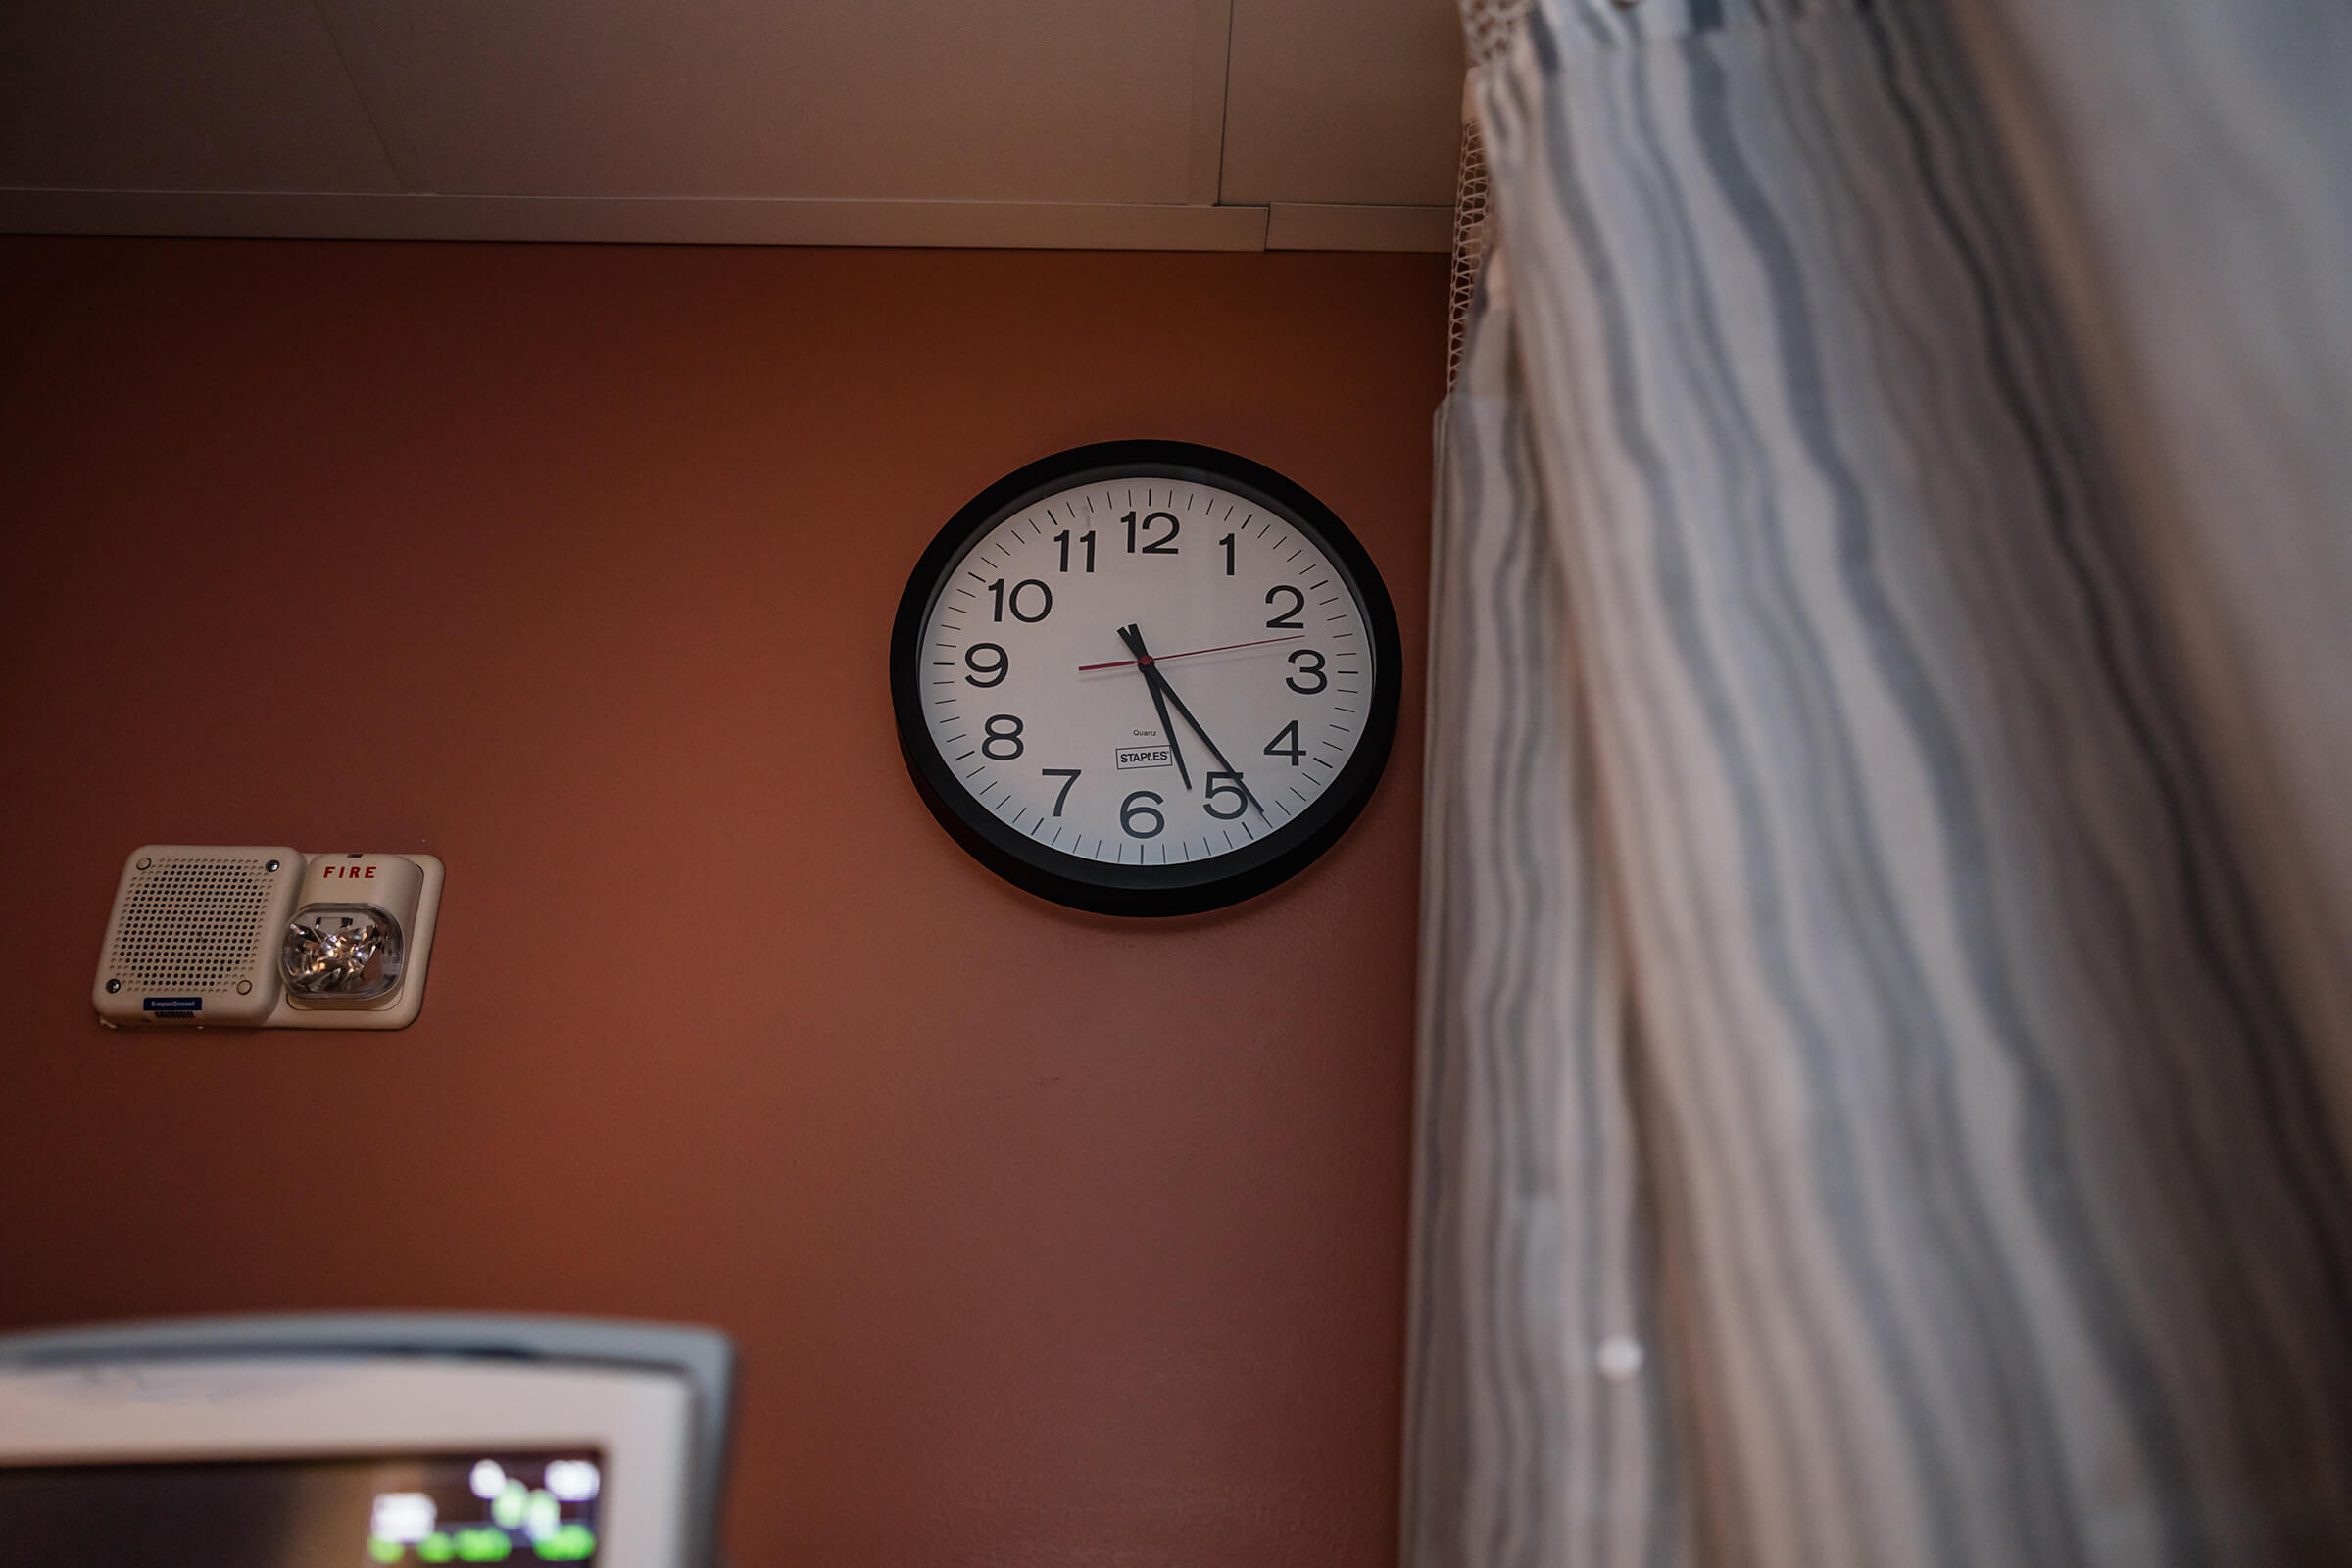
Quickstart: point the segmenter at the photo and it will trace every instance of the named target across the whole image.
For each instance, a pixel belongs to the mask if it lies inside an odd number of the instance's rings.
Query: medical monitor
[[[176,1568],[378,1568],[385,1563],[574,1562],[609,1568],[707,1568],[724,1434],[725,1341],[699,1331],[536,1319],[306,1318],[234,1320],[0,1338],[0,1555],[56,1568],[169,1562]]]

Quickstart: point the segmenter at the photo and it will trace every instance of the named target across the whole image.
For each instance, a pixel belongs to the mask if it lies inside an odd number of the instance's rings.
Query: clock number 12
[[[1164,520],[1167,526],[1166,532],[1155,538],[1147,538],[1138,548],[1138,514],[1131,511],[1122,519],[1127,527],[1127,553],[1157,554],[1179,554],[1174,542],[1180,529],[1179,518],[1165,512],[1153,512],[1142,517],[1142,526],[1147,529]]]

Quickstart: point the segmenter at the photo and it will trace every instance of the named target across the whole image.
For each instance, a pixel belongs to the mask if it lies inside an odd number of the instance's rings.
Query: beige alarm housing
[[[436,857],[339,852],[302,853],[286,847],[146,845],[126,858],[91,996],[100,1021],[109,1026],[398,1029],[414,1021],[421,1005],[443,880],[443,866]]]

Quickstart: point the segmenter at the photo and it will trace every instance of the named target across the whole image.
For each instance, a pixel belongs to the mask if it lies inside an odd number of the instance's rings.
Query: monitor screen
[[[0,1469],[0,1555],[48,1568],[113,1568],[135,1563],[172,1564],[172,1568],[372,1568],[385,1563],[597,1562],[606,1459],[597,1449],[551,1452],[214,1462],[41,1465]]]

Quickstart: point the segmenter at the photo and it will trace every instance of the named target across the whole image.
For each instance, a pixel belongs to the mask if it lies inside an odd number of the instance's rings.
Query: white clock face
[[[1311,813],[1372,733],[1380,650],[1350,576],[1309,532],[1266,503],[1191,477],[1096,478],[1026,503],[995,523],[947,571],[920,625],[919,704],[930,746],[971,801],[1039,850],[1109,866],[1175,866],[1240,856]]]

